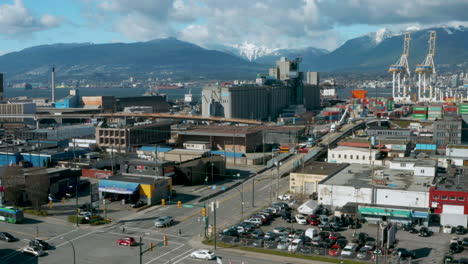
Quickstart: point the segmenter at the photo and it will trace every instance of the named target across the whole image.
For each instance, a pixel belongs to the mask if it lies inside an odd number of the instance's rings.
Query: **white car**
[[[29,254],[39,257],[45,255],[46,253],[42,250],[38,248],[28,247],[26,247],[22,249],[23,252]]]
[[[254,224],[257,226],[263,225],[262,224],[262,220],[259,218],[251,218],[244,221],[245,222],[246,222]]]
[[[342,257],[349,257],[353,256],[356,253],[357,245],[353,243],[348,243],[342,251],[341,254]]]
[[[459,244],[460,240],[459,237],[452,237],[450,241],[450,244],[454,243]]]
[[[198,250],[192,253],[191,253],[190,257],[200,259],[211,260],[216,258],[216,257],[213,252],[212,252],[208,250]]]
[[[307,223],[306,219],[303,215],[299,214],[298,213],[295,217],[297,223],[302,225],[306,225]]]
[[[285,195],[287,194],[278,196],[278,200],[285,201],[289,201],[291,199],[291,195]]]
[[[448,225],[444,225],[446,226],[443,226],[443,233],[446,233],[451,234],[452,232],[452,226]]]
[[[289,246],[288,249],[289,252],[296,252],[299,246],[301,246],[303,243],[304,242],[300,239],[294,239]]]

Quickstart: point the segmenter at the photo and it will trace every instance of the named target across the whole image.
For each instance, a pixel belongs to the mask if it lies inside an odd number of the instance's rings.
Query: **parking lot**
[[[231,236],[220,235],[220,239],[224,242],[238,245],[284,251],[293,250],[295,254],[300,254],[321,255],[328,256],[329,254],[329,247],[337,242],[326,240],[325,241],[330,242],[326,248],[317,247],[317,243],[313,240],[297,248],[291,248],[290,246],[296,238],[308,239],[299,236],[308,229],[312,228],[316,230],[316,234],[323,235],[328,235],[321,233],[320,227],[307,224],[299,224],[296,222],[290,223],[286,221],[280,216],[276,216],[270,221],[258,227],[261,231],[253,231],[245,235],[240,234],[239,238],[232,237],[232,234],[226,233]],[[442,263],[444,257],[449,251],[449,242],[452,237],[457,236],[462,240],[465,235],[448,234],[440,232],[434,232],[428,237],[421,237],[416,233],[410,233],[399,228],[396,234],[397,243],[394,248],[399,249],[401,248],[414,253],[414,257],[410,258],[399,258],[397,254],[390,254],[386,256],[380,256],[379,260],[385,261],[389,263],[397,263],[401,261],[416,263]],[[356,229],[344,227],[339,230],[335,236],[340,237],[348,242],[352,242],[358,238],[359,233],[364,233],[368,235],[368,240],[375,240],[377,237],[377,225],[364,223],[360,227]],[[365,258],[357,259],[357,252],[353,252],[350,256],[342,259],[351,259],[372,262],[372,254],[368,254]],[[279,233],[285,232],[285,235],[280,234],[273,242],[268,241],[270,232]],[[455,259],[468,258],[468,250],[454,255]],[[341,258],[342,247],[340,247],[336,256],[330,256],[332,258]],[[294,210],[289,211],[293,217],[298,213]],[[287,228],[285,230],[279,230],[273,231],[279,227]],[[297,236],[287,234],[296,232]],[[329,234],[334,233],[330,231],[325,231]],[[357,249],[363,246],[362,243]],[[284,245],[278,244],[284,243]]]

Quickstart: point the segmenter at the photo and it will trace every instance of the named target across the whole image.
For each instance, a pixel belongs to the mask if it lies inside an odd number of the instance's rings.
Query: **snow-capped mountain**
[[[250,61],[254,61],[260,58],[270,54],[279,49],[275,49],[269,48],[265,46],[260,46],[253,43],[247,42],[245,42],[239,45],[234,45],[233,48],[236,49],[239,55],[249,60]]]
[[[397,35],[399,35],[402,33],[396,33],[386,28],[383,28],[376,31],[377,32],[373,32],[366,34],[366,35],[370,37],[374,44],[376,45],[380,44],[384,40]]]

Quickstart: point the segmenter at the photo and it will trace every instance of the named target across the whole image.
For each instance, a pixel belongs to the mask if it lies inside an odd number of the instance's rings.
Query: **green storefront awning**
[[[400,217],[403,218],[410,218],[411,216],[411,211],[407,210],[397,210],[380,208],[362,207],[359,208],[359,213],[362,214],[380,216]]]

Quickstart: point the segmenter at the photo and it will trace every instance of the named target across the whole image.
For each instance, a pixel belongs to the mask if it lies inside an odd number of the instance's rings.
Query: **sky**
[[[0,0],[0,55],[38,45],[58,43],[80,43],[85,42],[98,43],[146,41],[159,38],[173,37],[207,47],[211,44],[220,44],[228,46],[236,46],[247,43],[271,49],[311,46],[331,50],[336,48],[347,40],[384,28],[394,31],[402,31],[408,28],[424,28],[436,26],[468,26],[468,0],[280,0],[265,0],[261,1],[249,0]]]

